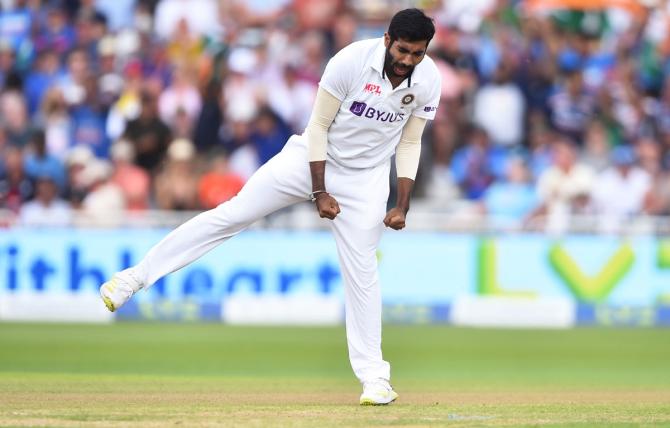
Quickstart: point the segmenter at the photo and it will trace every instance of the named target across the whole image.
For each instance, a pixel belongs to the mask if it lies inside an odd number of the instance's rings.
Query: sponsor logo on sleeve
[[[424,112],[433,112],[437,110],[437,107],[433,106],[425,106],[424,108]]]

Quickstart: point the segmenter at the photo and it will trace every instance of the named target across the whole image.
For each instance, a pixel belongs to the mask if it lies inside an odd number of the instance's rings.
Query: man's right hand
[[[317,195],[315,203],[320,217],[323,218],[327,218],[333,220],[337,215],[340,211],[339,205],[335,198],[329,194],[324,192]]]

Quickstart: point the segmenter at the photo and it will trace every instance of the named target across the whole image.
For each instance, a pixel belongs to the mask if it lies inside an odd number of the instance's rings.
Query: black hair
[[[415,8],[408,8],[400,11],[393,16],[389,25],[388,33],[392,42],[401,39],[411,42],[415,42],[425,40],[428,42],[432,39],[435,33],[435,28],[433,19],[424,14],[422,10]]]

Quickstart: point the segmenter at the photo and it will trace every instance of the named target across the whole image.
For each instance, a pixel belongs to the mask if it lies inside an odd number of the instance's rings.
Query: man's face
[[[391,77],[400,77],[404,78],[410,75],[416,65],[420,63],[424,58],[428,42],[427,40],[417,41],[412,42],[401,39],[392,41],[387,32],[384,37],[386,52],[384,68],[387,75]]]

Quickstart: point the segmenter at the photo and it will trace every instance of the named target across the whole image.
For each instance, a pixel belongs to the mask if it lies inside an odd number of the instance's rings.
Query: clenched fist
[[[388,211],[385,217],[383,223],[384,221],[385,226],[389,227],[395,230],[400,230],[404,228],[405,224],[406,216],[405,211],[397,207],[395,207]]]
[[[335,198],[329,194],[324,192],[317,195],[315,203],[320,217],[323,218],[327,218],[333,220],[337,215],[340,211],[339,205]]]

